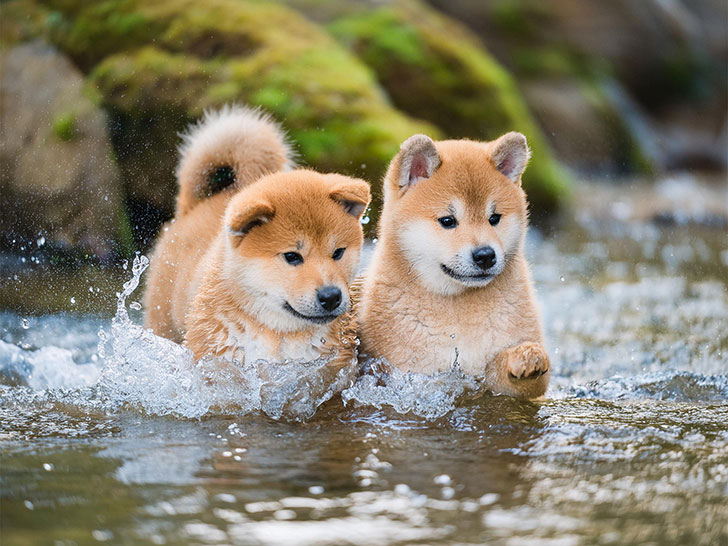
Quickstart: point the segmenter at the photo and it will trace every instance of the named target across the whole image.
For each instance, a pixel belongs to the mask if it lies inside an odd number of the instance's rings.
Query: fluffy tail
[[[281,127],[267,114],[260,110],[228,105],[217,111],[206,111],[202,120],[192,126],[181,136],[183,141],[179,148],[181,158],[177,170],[179,189],[175,216],[179,217],[190,211],[197,203],[223,190],[236,191],[265,174],[294,167],[294,154]]]

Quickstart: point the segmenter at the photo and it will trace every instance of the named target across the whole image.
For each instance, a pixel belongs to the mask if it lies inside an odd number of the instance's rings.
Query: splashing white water
[[[128,313],[126,301],[138,287],[141,276],[150,263],[144,255],[134,258],[131,279],[125,283],[117,299],[117,312],[112,322],[110,338],[104,331],[100,331],[99,353],[106,356],[106,364],[98,384],[108,397],[117,403],[139,408],[153,415],[172,415],[195,418],[212,413],[228,413],[243,414],[259,410],[276,419],[284,418],[296,421],[310,418],[318,407],[350,384],[356,371],[356,362],[336,370],[330,368],[328,358],[311,361],[289,361],[278,363],[263,361],[241,363],[209,358],[196,362],[188,349],[169,340],[159,337],[131,320]]]
[[[157,336],[131,319],[126,302],[137,288],[149,261],[145,256],[137,256],[132,263],[132,276],[117,295],[117,309],[109,331],[99,328],[97,348],[41,346],[20,342],[20,346],[0,340],[0,383],[5,383],[0,399],[10,404],[60,404],[77,408],[110,412],[129,409],[153,415],[171,415],[186,418],[197,418],[214,414],[239,415],[261,410],[272,418],[299,421],[311,418],[319,406],[353,383],[357,368],[355,358],[346,366],[329,366],[330,360],[272,362],[262,361],[241,363],[208,358],[196,363],[188,348]],[[47,341],[42,332],[35,333],[21,322],[23,336],[41,344]],[[45,325],[54,341],[65,342],[65,337],[57,337],[58,324]],[[76,343],[89,344],[83,333],[76,330],[72,333]],[[131,301],[130,309],[139,310]],[[64,322],[72,319],[59,317]]]
[[[411,413],[427,419],[437,419],[454,410],[457,400],[468,392],[476,392],[481,386],[475,377],[464,374],[457,366],[445,371],[429,375],[411,372],[403,372],[395,368],[390,371],[381,371],[386,367],[375,361],[370,361],[369,366],[372,374],[364,375],[351,387],[342,392],[342,398],[345,404],[366,405],[381,408],[388,405],[401,414]]]

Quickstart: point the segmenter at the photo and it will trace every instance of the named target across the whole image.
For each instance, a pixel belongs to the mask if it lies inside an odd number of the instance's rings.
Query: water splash
[[[150,261],[141,255],[132,260],[131,277],[117,296],[117,307],[109,331],[104,327],[98,328],[98,344],[92,356],[83,363],[77,363],[74,351],[61,347],[24,347],[0,341],[0,377],[3,383],[19,388],[3,390],[1,398],[11,404],[59,404],[85,410],[113,412],[129,409],[159,416],[169,415],[187,418],[198,418],[209,415],[238,415],[261,411],[274,418],[299,421],[311,418],[318,407],[352,383],[357,368],[354,360],[347,366],[330,367],[330,359],[276,363],[263,361],[241,363],[209,358],[196,362],[187,348],[156,335],[130,319],[128,308],[137,309],[136,302],[126,303],[139,286],[141,277]]]
[[[401,414],[411,413],[427,419],[436,419],[448,414],[455,409],[457,400],[467,393],[476,391],[481,387],[476,378],[465,374],[456,366],[448,370],[430,375],[411,372],[403,372],[395,368],[387,371],[388,366],[384,366],[382,362],[373,360],[365,364],[371,372],[361,376],[355,384],[342,392],[342,398],[345,404],[352,403],[359,406],[372,406],[380,409],[388,405]]]
[[[125,283],[117,299],[117,311],[111,326],[111,350],[99,384],[112,399],[156,415],[172,415],[195,418],[210,414],[244,414],[259,410],[276,419],[305,420],[311,418],[318,407],[350,384],[356,368],[356,362],[340,368],[331,368],[329,358],[306,361],[299,360],[276,363],[262,360],[242,363],[209,358],[196,362],[188,349],[169,340],[161,338],[133,322],[129,317],[126,301],[138,287],[141,276],[150,263],[145,256],[137,256],[132,265],[132,278]],[[102,329],[100,333],[101,354],[108,354],[106,336]]]

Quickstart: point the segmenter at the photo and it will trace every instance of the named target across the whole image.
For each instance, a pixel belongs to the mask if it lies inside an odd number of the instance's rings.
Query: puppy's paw
[[[508,349],[507,354],[506,368],[510,379],[515,381],[536,379],[548,373],[550,369],[550,365],[549,358],[544,348],[541,344],[533,342],[524,342],[517,346]]]

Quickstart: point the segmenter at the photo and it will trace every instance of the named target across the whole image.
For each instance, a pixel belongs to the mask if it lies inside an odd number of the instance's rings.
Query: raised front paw
[[[544,348],[541,344],[533,342],[524,342],[517,346],[507,350],[506,369],[511,380],[529,380],[536,379],[549,372],[550,368],[549,358]]]

